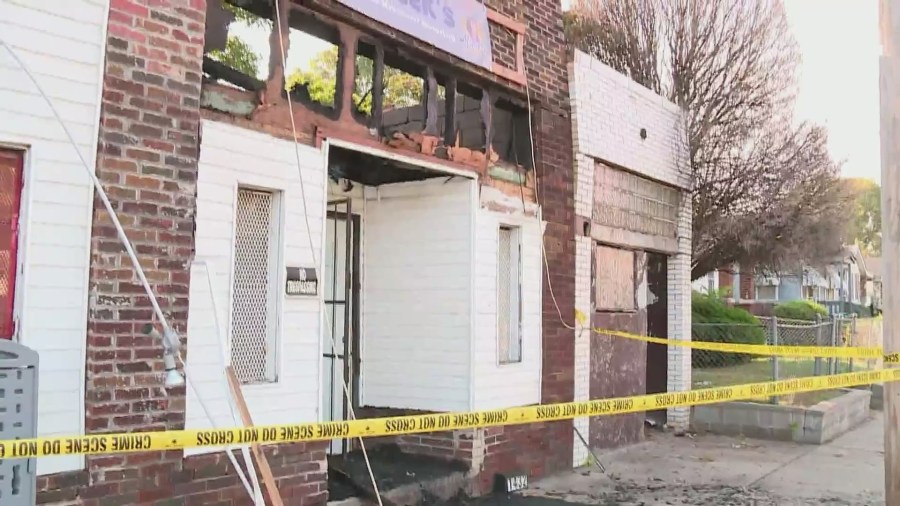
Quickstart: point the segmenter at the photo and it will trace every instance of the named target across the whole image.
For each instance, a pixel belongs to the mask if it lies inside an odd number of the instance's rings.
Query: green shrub
[[[828,313],[826,307],[811,300],[795,300],[777,304],[774,308],[774,315],[779,318],[808,321],[816,321],[818,315],[827,319]]]
[[[766,336],[764,327],[756,317],[746,310],[728,305],[720,298],[713,295],[694,293],[692,297],[692,316],[693,326],[692,337],[694,341],[748,344],[765,344]],[[749,362],[754,356],[745,354],[715,352],[702,350],[692,350],[692,365],[699,368],[724,367]]]

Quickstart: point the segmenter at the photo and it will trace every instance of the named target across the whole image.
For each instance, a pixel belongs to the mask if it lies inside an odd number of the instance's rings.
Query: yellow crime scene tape
[[[388,436],[567,420],[583,417],[614,415],[660,409],[682,407],[863,385],[900,380],[900,368],[795,379],[666,393],[514,408],[489,411],[420,415],[320,423],[312,423],[202,430],[182,430],[141,433],[122,433],[0,441],[0,459],[9,459],[84,454],[111,454],[196,448],[222,448],[228,446],[323,441],[341,438]]]
[[[875,347],[817,346],[763,345],[677,340],[646,336],[625,332],[599,328],[591,328],[592,332],[599,334],[656,344],[671,346],[677,346],[700,350],[733,353],[739,353],[764,356],[819,358],[868,359],[881,359],[886,363],[900,363],[900,353],[884,354],[883,349]],[[588,317],[582,312],[576,310],[576,322],[587,327]]]
[[[871,347],[812,346],[762,345],[676,340],[645,336],[623,332],[596,328],[592,331],[596,333],[656,344],[686,347],[701,350],[769,356],[790,357],[825,358],[883,359],[887,363],[900,363],[900,353],[885,355],[881,348]]]

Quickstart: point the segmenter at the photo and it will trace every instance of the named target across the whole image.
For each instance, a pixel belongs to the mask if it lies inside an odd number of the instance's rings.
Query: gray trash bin
[[[36,438],[37,430],[38,366],[38,353],[20,344],[7,340],[0,339],[0,440]],[[0,506],[30,506],[36,503],[36,459],[0,459]]]

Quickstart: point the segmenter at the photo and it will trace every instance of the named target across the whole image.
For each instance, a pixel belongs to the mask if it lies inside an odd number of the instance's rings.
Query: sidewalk
[[[553,506],[565,504],[622,505],[818,505],[883,505],[883,414],[876,412],[871,420],[855,430],[826,445],[810,446],[714,436],[677,437],[662,433],[651,433],[648,441],[636,446],[604,454],[600,457],[607,469],[606,476],[596,469],[576,471],[539,482],[522,497],[500,500],[495,498],[486,502],[528,506]]]

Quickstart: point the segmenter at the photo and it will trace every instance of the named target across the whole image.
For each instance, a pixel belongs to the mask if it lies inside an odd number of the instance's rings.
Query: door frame
[[[348,418],[351,408],[354,412],[359,408],[360,400],[359,392],[361,359],[360,354],[360,322],[361,278],[360,273],[361,263],[360,259],[361,239],[361,216],[353,212],[351,198],[329,200],[326,205],[326,227],[331,220],[344,221],[347,225],[347,237],[345,243],[350,250],[345,256],[345,269],[344,296],[341,300],[335,297],[338,287],[333,285],[332,300],[324,299],[325,310],[333,310],[330,317],[333,326],[334,322],[334,306],[342,303],[344,307],[343,355],[344,369],[342,377],[350,389],[351,402],[348,406],[347,397],[341,384],[342,414],[344,420]],[[338,357],[331,353],[323,353],[323,358],[331,359],[331,368]],[[350,442],[343,438],[341,446],[341,453],[347,453]],[[346,211],[336,210],[341,206],[345,206]],[[334,386],[333,382],[330,386],[333,396]],[[331,329],[323,329],[323,340],[325,333]],[[334,382],[334,370],[331,377]]]
[[[17,332],[20,322],[22,302],[22,288],[24,284],[24,260],[23,235],[25,226],[26,202],[26,184],[25,163],[28,152],[24,149],[13,147],[8,147],[4,144],[0,144],[0,151],[10,157],[12,161],[14,184],[12,195],[14,204],[10,218],[10,243],[2,246],[8,248],[10,256],[9,277],[6,288],[9,292],[9,300],[4,303],[9,312],[9,334],[0,334],[0,339],[9,340],[21,340]],[[0,326],[0,331],[5,326],[6,322],[2,322]]]
[[[668,294],[670,287],[668,283],[668,255],[648,251],[647,256],[647,289],[648,293],[647,320],[647,334],[654,337],[668,338],[668,326],[669,322],[668,305]],[[647,394],[665,393],[668,389],[668,346],[648,342],[647,347],[645,389]],[[648,411],[648,415],[656,415],[664,424],[666,416],[666,410]],[[652,290],[657,299],[653,304],[649,304],[649,294]]]

